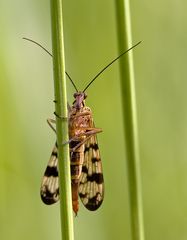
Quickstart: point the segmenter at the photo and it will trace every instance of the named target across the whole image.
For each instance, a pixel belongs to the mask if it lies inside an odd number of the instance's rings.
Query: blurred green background
[[[0,29],[1,36],[0,53],[0,187],[0,240],[60,239],[59,204],[50,207],[46,206],[41,202],[39,194],[41,179],[55,141],[55,135],[46,124],[46,119],[53,116],[54,109],[52,61],[48,55],[36,46],[23,40],[22,37],[29,37],[41,43],[51,52],[50,4],[45,0],[14,0],[1,0]],[[142,44],[133,50],[135,71],[141,168],[142,180],[145,234],[146,240],[187,240],[187,110],[186,106],[187,98],[187,28],[186,1],[160,1],[138,1],[132,0],[131,6],[133,43],[143,40]],[[88,90],[88,98],[87,103],[92,109],[94,113],[96,126],[103,128],[103,132],[98,137],[103,163],[105,182],[105,199],[101,208],[95,212],[89,212],[82,205],[77,218],[75,218],[75,239],[103,240],[124,239],[130,239],[129,203],[128,198],[126,164],[124,144],[122,119],[121,96],[118,63],[114,63]],[[64,0],[64,16],[66,68],[80,90],[84,88],[91,78],[112,59],[118,55],[115,7],[115,1],[109,0],[86,1]],[[72,103],[72,94],[74,90],[68,81],[68,100]]]

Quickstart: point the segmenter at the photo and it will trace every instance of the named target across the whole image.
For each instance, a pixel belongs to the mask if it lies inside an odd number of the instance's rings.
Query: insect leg
[[[89,136],[81,142],[81,143],[76,146],[76,149],[82,145],[84,143],[91,137],[94,135],[99,133],[102,132],[102,129],[98,128],[82,128],[80,129],[85,129],[87,132],[82,133],[78,134],[74,137],[63,143],[63,145],[71,143],[73,141],[79,140],[78,139],[79,137],[84,136]]]
[[[71,148],[72,152],[76,150],[82,145],[86,142],[93,136],[103,131],[101,130],[103,129],[98,128],[87,128],[87,130],[89,129],[89,132],[85,132],[84,135],[83,133],[79,135],[79,137],[83,135],[85,136],[87,137],[73,148],[72,149]],[[69,139],[72,141],[73,141],[73,139]]]
[[[55,133],[56,133],[56,129],[54,128],[52,124],[56,124],[56,120],[48,118],[47,121],[48,124]],[[59,118],[63,120],[66,119],[68,118],[66,118],[61,116],[57,116],[59,115],[55,112],[54,111],[54,115]],[[67,104],[68,112],[69,112],[71,108],[68,102]]]
[[[56,124],[56,121],[53,119],[48,118],[47,121],[48,124],[55,133],[56,133],[56,129],[54,128],[52,124]]]

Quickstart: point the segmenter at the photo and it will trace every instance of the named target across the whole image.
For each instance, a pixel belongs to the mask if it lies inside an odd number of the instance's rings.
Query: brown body
[[[78,192],[80,177],[82,172],[82,168],[84,160],[84,154],[85,146],[84,142],[86,138],[85,134],[87,129],[93,127],[91,113],[90,109],[87,108],[82,105],[80,109],[77,109],[73,106],[70,112],[69,121],[69,136],[70,140],[72,139],[69,144],[70,150],[71,169],[72,191],[72,199],[73,209],[76,214],[77,214],[79,208],[78,199]],[[88,115],[83,115],[86,114]]]
[[[78,194],[86,208],[92,211],[96,210],[101,204],[103,200],[104,195],[103,178],[101,162],[99,151],[97,143],[96,134],[103,130],[94,127],[91,109],[85,106],[84,100],[86,97],[85,93],[81,92],[74,93],[75,100],[72,106],[69,110],[69,140],[68,142],[70,147],[71,175],[72,197],[72,202],[73,210],[76,216],[79,209]],[[58,163],[57,144],[53,150],[46,170],[42,182],[41,191],[41,198],[45,204],[53,204],[59,200],[59,184],[57,164]]]

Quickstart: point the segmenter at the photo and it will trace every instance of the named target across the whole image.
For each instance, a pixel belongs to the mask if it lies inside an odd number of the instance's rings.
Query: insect
[[[84,206],[89,210],[93,211],[98,209],[103,202],[104,194],[104,183],[102,167],[99,149],[96,134],[102,132],[102,128],[96,128],[94,124],[92,113],[91,109],[85,105],[85,100],[87,96],[85,92],[88,88],[102,72],[103,72],[112,64],[122,56],[140,43],[139,41],[138,43],[123,53],[113,60],[98,73],[89,83],[83,91],[78,91],[74,83],[68,73],[66,73],[76,90],[74,94],[74,101],[71,107],[68,107],[69,137],[70,156],[71,174],[72,200],[73,211],[76,215],[79,209],[78,194]],[[49,205],[55,203],[59,200],[59,189],[58,166],[58,147],[56,142],[54,147],[42,180],[41,188],[40,190],[41,198],[44,203]],[[44,49],[49,54],[52,56],[46,49],[36,42],[30,39],[24,38],[25,39],[35,43]],[[55,122],[54,120],[48,120],[49,125],[54,129],[51,124]]]
[[[96,134],[102,131],[101,129],[95,128],[92,115],[91,109],[85,105],[85,101],[86,95],[84,92],[76,92],[74,95],[75,100],[72,106],[69,110],[69,114],[68,118],[69,122],[69,140],[71,167],[71,176],[72,198],[73,211],[77,214],[79,207],[78,198],[78,194],[86,208],[92,211],[96,210],[101,204],[104,196],[103,177],[100,155],[96,137]],[[57,144],[55,144],[45,172],[42,181],[40,194],[42,199],[45,204],[53,204],[59,200],[58,156],[57,149]]]

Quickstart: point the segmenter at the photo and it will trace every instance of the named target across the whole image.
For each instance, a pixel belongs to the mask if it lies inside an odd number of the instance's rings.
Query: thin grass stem
[[[141,184],[140,169],[139,160],[138,137],[137,121],[136,112],[136,104],[135,93],[134,76],[133,61],[132,52],[130,52],[120,59],[121,88],[122,92],[122,101],[124,121],[124,127],[125,145],[127,160],[128,183],[130,202],[131,224],[132,240],[144,240],[143,214],[142,199]],[[129,0],[117,0],[116,3],[116,13],[117,25],[119,48],[119,52],[122,52],[132,46],[131,33],[130,10],[129,4]]]
[[[53,57],[54,83],[55,101],[56,122],[57,138],[58,149],[59,169],[60,198],[60,208],[61,224],[62,240],[74,240],[73,221],[72,203],[71,190],[70,162],[69,155],[69,145],[62,143],[69,141],[68,132],[68,122],[67,99],[66,88],[65,67],[64,46],[63,27],[62,4],[62,0],[51,0],[51,15],[52,35]]]

